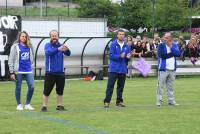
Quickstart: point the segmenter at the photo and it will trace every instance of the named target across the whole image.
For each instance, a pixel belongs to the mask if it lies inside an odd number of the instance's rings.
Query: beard
[[[58,39],[51,39],[52,44],[53,43],[57,43],[58,41]]]

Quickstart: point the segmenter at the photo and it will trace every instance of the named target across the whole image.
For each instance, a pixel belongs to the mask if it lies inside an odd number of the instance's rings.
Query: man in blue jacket
[[[159,45],[158,48],[157,55],[158,53],[158,76],[157,93],[156,105],[161,107],[161,103],[163,102],[163,88],[166,83],[168,94],[168,104],[173,106],[178,105],[175,101],[173,90],[173,84],[175,79],[176,63],[176,57],[180,57],[180,51],[178,46],[176,42],[174,42],[172,37],[171,33],[167,32],[164,36],[164,42]]]
[[[117,93],[116,106],[122,107],[126,107],[125,106],[123,103],[123,98],[122,98],[125,81],[126,77],[127,69],[128,62],[131,57],[131,50],[126,42],[124,42],[125,36],[125,34],[123,30],[119,30],[117,33],[117,39],[113,41],[110,47],[110,58],[109,71],[109,75],[106,92],[106,96],[104,100],[104,107],[107,108],[109,107],[113,92],[113,90],[116,80],[118,80],[117,83]]]
[[[64,55],[69,56],[70,56],[71,53],[67,45],[65,43],[64,45],[59,43],[59,35],[57,31],[56,30],[52,30],[50,33],[50,35],[51,41],[45,45],[45,78],[44,82],[43,101],[43,105],[41,109],[41,112],[46,112],[47,110],[48,97],[50,94],[55,84],[56,84],[57,101],[57,105],[56,110],[60,111],[64,111],[65,110],[63,104],[63,93],[65,84],[64,65]]]

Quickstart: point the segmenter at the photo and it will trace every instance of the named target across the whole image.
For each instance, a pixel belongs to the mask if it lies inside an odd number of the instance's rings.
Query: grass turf
[[[77,17],[78,15],[77,9],[71,9],[70,7],[69,12],[69,16],[68,15],[68,11],[67,7],[61,7],[59,8],[47,8],[47,16],[53,16],[57,17],[57,16],[73,17]],[[7,14],[8,13],[9,15],[13,15],[28,16],[40,16],[40,8],[32,7],[34,8],[28,8],[27,7],[26,12],[25,14],[25,9],[23,8],[8,8]],[[7,9],[4,8],[0,9],[0,15],[6,15],[6,10]],[[43,8],[43,15],[45,18],[46,14],[46,8]]]
[[[25,111],[15,111],[16,105],[14,94],[14,82],[0,83],[0,134],[196,134],[200,132],[200,101],[199,96],[200,92],[199,77],[195,77],[193,78],[178,78],[175,83],[175,93],[176,101],[181,105],[174,107],[167,105],[166,90],[165,91],[165,104],[160,108],[155,107],[156,78],[139,78],[127,79],[125,87],[124,96],[125,103],[128,107],[124,108],[116,108],[115,105],[116,91],[114,91],[111,107],[108,110],[103,108],[103,102],[107,80],[90,82],[82,81],[66,81],[64,97],[65,108],[68,110],[64,112],[56,112],[55,108],[56,102],[56,98],[55,89],[51,94],[47,113],[41,113],[40,110],[42,99],[43,82],[35,82],[35,92],[32,101],[32,105],[37,109],[33,112]],[[22,102],[25,102],[26,88],[26,84],[23,84],[22,89]]]

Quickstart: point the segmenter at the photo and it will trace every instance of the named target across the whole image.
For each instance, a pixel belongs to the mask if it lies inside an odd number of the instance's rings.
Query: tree
[[[147,0],[127,0],[121,5],[122,10],[121,21],[122,21],[121,26],[128,29],[134,28],[132,29],[138,29],[140,27],[145,27],[145,23],[146,25],[148,11],[147,10],[148,6],[147,4]]]
[[[179,29],[185,27],[187,24],[188,18],[187,20],[188,14],[188,8],[185,8],[185,6],[183,2],[179,0],[169,0],[165,1],[157,1],[156,7],[157,6],[156,12],[157,14],[156,23],[156,27],[159,28],[168,30],[175,29]]]
[[[108,24],[114,25],[115,26],[119,26],[128,29],[136,29],[136,30],[141,27],[147,27],[148,29],[152,29],[154,24],[156,28],[160,29],[171,30],[180,29],[184,27],[188,26],[188,10],[189,12],[188,0],[125,0],[125,2],[120,4],[121,5],[114,4],[109,0],[82,0],[82,2],[80,2],[80,7],[78,10],[80,18],[81,17],[101,17],[101,18],[105,16],[108,17]],[[153,4],[155,1],[155,6],[154,11],[156,12],[153,12]],[[198,1],[194,3],[196,4],[194,5],[198,5]]]
[[[110,24],[115,25],[115,21],[118,16],[118,7],[120,7],[116,4],[114,4],[109,0],[82,0],[80,3],[80,8],[78,8],[78,16],[81,17],[89,17],[102,18],[107,17],[108,19],[108,24]]]

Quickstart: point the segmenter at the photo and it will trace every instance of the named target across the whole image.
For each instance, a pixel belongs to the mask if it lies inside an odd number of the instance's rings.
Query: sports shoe
[[[110,103],[105,102],[104,104],[104,108],[109,108]]]
[[[30,104],[26,104],[24,108],[24,109],[28,110],[32,111],[30,110],[34,110],[34,109]]]
[[[159,107],[160,107],[162,103],[165,103],[163,102],[165,101],[161,100],[155,104]]]
[[[23,110],[23,106],[24,105],[21,104],[17,105],[17,106],[16,110],[21,111]]]
[[[161,103],[156,103],[156,106],[160,107],[161,105]]]
[[[46,106],[42,106],[41,110],[39,111],[43,112],[47,112],[47,107]]]
[[[58,111],[65,111],[65,110],[64,106],[57,106],[56,109]]]
[[[116,106],[119,107],[126,107],[124,103],[122,102],[118,103],[116,103]]]
[[[169,106],[179,106],[181,104],[175,103],[168,103]]]

